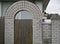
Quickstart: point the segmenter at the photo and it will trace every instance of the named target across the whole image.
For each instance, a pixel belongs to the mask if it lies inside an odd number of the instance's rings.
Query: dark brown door
[[[14,43],[17,44],[32,44],[32,20],[30,19],[23,19],[21,20],[15,20],[15,31],[14,29],[15,33],[15,37],[14,35],[15,40]]]

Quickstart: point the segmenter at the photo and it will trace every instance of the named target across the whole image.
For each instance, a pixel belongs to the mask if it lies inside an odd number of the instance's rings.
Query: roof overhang
[[[50,0],[43,0],[43,10],[46,10],[46,8]]]

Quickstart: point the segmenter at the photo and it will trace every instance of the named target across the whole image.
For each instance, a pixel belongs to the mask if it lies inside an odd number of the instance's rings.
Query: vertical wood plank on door
[[[30,19],[22,19],[20,20],[15,20],[15,44],[32,44],[32,31],[33,33],[32,28],[32,20]]]

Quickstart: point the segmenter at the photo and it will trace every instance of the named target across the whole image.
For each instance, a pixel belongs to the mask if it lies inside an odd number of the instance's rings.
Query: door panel
[[[15,40],[14,42],[16,43],[14,44],[32,44],[32,31],[33,33],[32,28],[32,20],[30,19],[23,19],[21,20],[15,20],[15,38],[14,36]]]

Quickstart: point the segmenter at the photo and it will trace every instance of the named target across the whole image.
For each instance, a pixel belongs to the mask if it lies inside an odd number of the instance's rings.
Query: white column
[[[60,20],[52,20],[52,44],[60,44]]]
[[[51,20],[49,19],[45,19],[43,23],[42,21],[42,38],[43,44],[48,44],[46,43],[51,44],[52,40],[51,37],[52,39],[52,33],[51,24]]]
[[[14,19],[12,18],[5,18],[5,44],[14,44]]]

